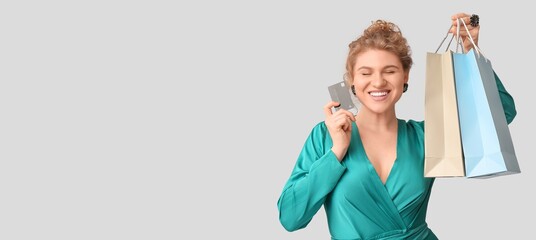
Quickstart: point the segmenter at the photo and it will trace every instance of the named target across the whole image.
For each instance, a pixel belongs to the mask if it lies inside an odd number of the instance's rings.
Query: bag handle
[[[478,55],[482,55],[484,58],[484,55],[482,51],[475,43],[473,39],[465,22],[463,19],[464,18],[460,18],[458,19],[457,20],[458,23],[461,19],[461,21],[464,26],[465,29],[468,34],[469,39]],[[459,33],[459,27],[458,28],[458,35]],[[458,25],[459,26],[459,22]]]
[[[461,40],[459,36],[460,26],[459,21],[457,21],[457,30],[456,34],[452,34],[452,36],[445,50],[445,52],[449,49],[453,39],[456,37],[456,52],[459,52],[458,47],[461,46]],[[436,54],[444,43],[448,36],[449,36],[451,27],[449,27],[449,29],[447,32],[446,36],[445,36],[436,50],[435,52]],[[463,50],[463,47],[462,48]]]
[[[484,54],[480,48],[476,45],[463,18],[458,18],[456,22],[457,24],[456,28],[457,30],[455,34],[453,34],[445,50],[446,51],[448,50],[451,44],[453,39],[456,37],[456,52],[459,52],[458,47],[462,46],[462,50],[463,48],[462,43],[460,35],[460,28],[461,30],[460,24],[460,20],[463,25],[465,29],[468,34],[469,39],[473,46],[473,47],[478,55],[480,56],[480,55],[484,56]],[[450,26],[448,31],[446,35],[436,50],[435,53],[437,53],[446,40],[450,33]]]

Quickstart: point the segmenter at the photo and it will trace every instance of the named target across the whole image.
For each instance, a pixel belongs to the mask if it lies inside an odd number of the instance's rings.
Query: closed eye
[[[383,69],[383,71],[384,73],[393,74],[398,72],[399,70],[399,68],[395,66],[389,66]]]

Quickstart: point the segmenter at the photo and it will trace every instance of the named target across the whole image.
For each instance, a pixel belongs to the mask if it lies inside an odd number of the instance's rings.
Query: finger
[[[335,107],[340,106],[340,104],[341,103],[332,101],[330,102],[324,106],[324,112],[326,116],[330,116],[334,113],[332,113],[332,108]]]
[[[470,16],[465,16],[467,17],[463,17],[457,18],[452,20],[451,25],[452,23],[452,27],[456,27],[458,24],[457,22],[459,18],[460,22],[459,24],[461,28],[462,26],[463,28],[463,23],[461,21],[462,19],[464,23],[469,27],[471,26],[472,27],[470,24]]]
[[[334,115],[337,116],[343,115],[348,118],[352,121],[355,121],[355,117],[353,113],[349,111],[344,109],[342,109],[338,110],[335,114],[334,112]]]
[[[467,28],[469,30],[469,34],[467,31],[464,26],[460,26],[460,29],[459,36],[463,37],[467,37],[470,33],[473,38],[474,39],[478,38],[480,27],[480,25],[474,27],[469,24],[468,23]],[[457,32],[456,26],[452,26],[449,32],[453,34],[456,34]]]
[[[338,111],[331,116],[333,117],[331,117],[334,121],[336,123],[342,124],[342,123],[347,121],[350,122],[351,120],[351,116],[352,114],[349,115],[343,112],[343,110],[338,110],[340,111]],[[349,112],[345,110],[344,110],[344,111]]]
[[[460,36],[462,39],[462,41],[469,41],[469,34],[475,42],[476,43],[478,42],[479,32],[479,28],[476,28],[469,30],[469,33],[465,32],[467,31],[460,32],[459,38]]]
[[[342,129],[346,132],[350,130],[351,128],[351,127],[350,123],[346,123],[343,127]]]
[[[337,120],[335,124],[336,124],[337,127],[344,131],[347,131],[352,128],[351,127],[352,123],[349,117],[345,117]]]
[[[475,43],[476,44],[478,43],[479,29],[479,27],[477,27],[475,28],[470,30],[469,33],[465,32],[462,34],[461,32],[460,35],[461,37],[464,42],[470,43],[469,36],[469,34]]]
[[[347,131],[351,130],[352,125],[352,121],[350,117],[349,116],[346,120],[345,131]]]
[[[457,13],[451,16],[451,20],[455,21],[456,19],[465,17],[469,17],[470,15],[466,13]]]
[[[344,131],[347,131],[349,128],[351,124],[349,117],[348,117],[344,115],[339,115],[335,121],[335,126],[340,129]]]
[[[463,22],[464,22],[468,25],[470,22],[470,16],[465,16],[457,18],[453,20],[452,19],[452,24],[455,25],[457,25],[457,20],[459,20],[460,21],[460,25],[464,25],[463,24],[461,21],[463,20]]]
[[[472,37],[473,37],[477,36],[480,29],[480,26],[474,27],[467,25],[467,28]],[[469,35],[465,27],[462,27],[463,30],[460,31],[460,36],[467,36]]]

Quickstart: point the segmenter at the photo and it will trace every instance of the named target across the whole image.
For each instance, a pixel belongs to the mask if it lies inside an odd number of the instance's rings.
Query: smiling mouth
[[[369,96],[370,95],[373,97],[382,97],[387,95],[390,91],[384,90],[386,91],[373,91],[369,92]]]

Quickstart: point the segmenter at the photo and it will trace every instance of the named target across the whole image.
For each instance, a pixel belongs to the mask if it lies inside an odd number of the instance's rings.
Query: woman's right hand
[[[343,161],[342,160],[346,154],[348,147],[350,143],[352,128],[352,122],[355,122],[355,116],[350,112],[344,109],[340,109],[334,113],[332,111],[332,107],[336,107],[340,105],[340,103],[332,101],[324,106],[324,110],[326,117],[325,123],[327,127],[333,143],[332,150],[337,157],[338,161]]]

